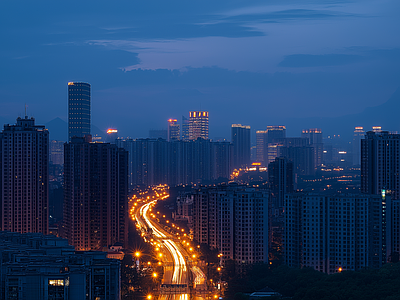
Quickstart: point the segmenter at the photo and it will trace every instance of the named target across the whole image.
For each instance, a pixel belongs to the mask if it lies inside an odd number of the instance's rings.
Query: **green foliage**
[[[251,293],[267,286],[275,290],[280,293],[285,297],[290,297],[294,300],[389,300],[400,299],[400,263],[391,263],[385,265],[379,270],[364,270],[355,272],[350,271],[329,275],[316,271],[310,268],[297,269],[293,269],[283,266],[271,270],[268,265],[264,264],[253,265],[246,271],[245,275],[241,274],[237,274],[228,278],[228,288],[225,295],[230,299],[243,300],[241,293]]]

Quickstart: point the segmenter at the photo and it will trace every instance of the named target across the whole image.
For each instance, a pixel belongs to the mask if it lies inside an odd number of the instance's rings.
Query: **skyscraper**
[[[48,233],[48,214],[49,180],[48,176],[49,164],[49,131],[43,126],[39,126],[35,125],[35,119],[26,117],[23,119],[19,117],[16,125],[5,125],[3,130],[0,134],[0,187],[1,219],[0,230],[4,230],[23,233],[30,232],[37,232]]]
[[[114,144],[102,143],[88,143],[84,138],[74,137],[71,142],[65,144],[64,167],[64,200],[63,237],[67,238],[70,244],[75,246],[77,250],[100,250],[119,241],[126,246],[128,227],[127,221],[128,175],[128,152],[118,147]]]
[[[257,162],[264,163],[264,165],[265,165],[264,161],[267,161],[267,155],[264,160],[264,157],[264,156],[267,151],[267,145],[268,147],[267,138],[267,131],[263,131],[259,130],[260,131],[256,131],[256,158]]]
[[[250,126],[244,126],[240,124],[232,124],[231,131],[231,139],[233,146],[233,168],[237,169],[241,167],[246,166],[250,164]]]
[[[391,134],[386,131],[376,132],[372,131],[368,131],[365,136],[365,138],[361,140],[361,189],[362,193],[373,194],[381,194],[383,190],[390,190],[393,199],[400,199],[400,134]]]
[[[189,139],[189,121],[186,117],[182,116],[182,138],[180,138],[184,141],[188,141]]]
[[[355,127],[352,144],[352,151],[353,161],[353,165],[360,165],[361,163],[361,141],[365,134],[363,127]]]
[[[293,163],[284,157],[278,157],[268,165],[268,170],[269,184],[271,195],[271,199],[273,208],[283,208],[283,203],[285,194],[293,193],[294,189],[294,182]]]
[[[209,113],[206,111],[191,111],[189,114],[189,139],[191,140],[195,140],[199,138],[205,139],[209,139],[208,133],[209,135]]]
[[[323,144],[322,133],[321,129],[317,128],[311,128],[313,129],[308,129],[302,130],[301,137],[304,138],[308,138],[309,144],[313,149],[314,165],[315,168],[319,166],[321,166],[322,162],[323,150]]]
[[[180,127],[176,119],[169,119],[168,122],[168,130],[167,141],[181,140],[180,139]]]
[[[268,163],[272,162],[280,154],[278,149],[279,145],[277,142],[282,139],[286,137],[286,127],[281,125],[269,125],[265,131],[256,131],[257,141],[257,160],[265,165],[263,166],[268,166]]]
[[[71,141],[72,136],[83,137],[91,133],[91,88],[90,84],[82,82],[68,82],[68,141]]]

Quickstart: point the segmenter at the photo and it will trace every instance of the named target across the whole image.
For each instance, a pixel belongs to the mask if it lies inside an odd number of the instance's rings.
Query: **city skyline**
[[[5,4],[1,16],[2,28],[8,29],[1,33],[4,43],[0,76],[0,122],[11,123],[26,101],[29,105],[28,114],[32,114],[42,124],[58,117],[66,120],[65,102],[66,96],[65,83],[71,81],[83,81],[92,83],[93,115],[92,123],[104,129],[118,128],[121,136],[144,137],[148,128],[161,128],[167,118],[178,118],[191,110],[204,110],[220,118],[210,121],[210,136],[229,136],[229,125],[234,123],[249,124],[255,129],[262,129],[267,124],[285,124],[289,130],[296,125],[306,128],[318,127],[331,134],[344,128],[358,126],[369,127],[368,119],[390,130],[399,130],[391,118],[361,116],[357,123],[348,125],[339,118],[361,113],[366,109],[384,104],[400,85],[400,48],[398,34],[399,21],[396,14],[400,4],[393,0],[386,1],[384,5],[377,1],[332,1],[323,4],[309,0],[301,3],[272,1],[268,2],[221,1],[217,4],[209,2],[195,3],[176,2],[169,6],[157,0],[154,4],[138,3],[106,5],[101,1],[95,6],[80,3],[81,10],[75,10],[73,1],[66,7],[55,2],[43,8],[28,2],[21,6],[11,2]],[[395,111],[381,106],[382,113]],[[132,120],[144,126],[132,126]],[[325,128],[324,123],[332,123],[331,128]]]

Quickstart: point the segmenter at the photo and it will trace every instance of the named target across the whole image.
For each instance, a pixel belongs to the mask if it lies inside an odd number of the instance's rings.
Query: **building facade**
[[[213,187],[204,187],[192,192],[193,204],[193,226],[194,238],[197,242],[208,244],[211,248],[218,249],[223,255],[224,260],[231,259],[240,265],[261,262],[268,263],[268,206],[269,196],[267,192],[253,188],[233,184],[229,185],[221,185]]]
[[[380,195],[383,190],[389,191],[393,199],[399,199],[400,193],[400,134],[391,134],[386,131],[378,131],[380,132],[369,131],[361,141],[361,189],[362,193]]]
[[[64,181],[64,198],[63,237],[67,238],[70,244],[75,246],[77,250],[100,250],[119,241],[126,246],[128,229],[127,218],[128,208],[127,204],[128,196],[128,152],[114,145],[105,143],[90,143],[81,138],[73,138],[71,142],[65,144]]]
[[[5,125],[3,130],[0,134],[0,187],[1,217],[0,230],[5,230],[22,233],[31,232],[37,232],[48,233],[48,223],[49,213],[48,209],[49,193],[49,131],[43,126],[35,125],[35,119],[26,117],[23,118],[18,117],[15,125]]]
[[[189,114],[189,140],[197,140],[198,138],[207,139],[209,138],[209,113],[206,111],[190,111]]]
[[[238,169],[242,167],[250,166],[250,149],[251,145],[250,126],[246,126],[239,124],[232,124],[231,131],[231,141],[233,145],[233,168]]]
[[[386,227],[387,221],[386,200],[379,196],[356,194],[323,195],[310,193],[296,193],[285,195],[285,206],[284,255],[285,263],[291,267],[311,267],[319,271],[331,274],[347,270],[360,270],[364,268],[380,268],[387,260],[387,234]]]
[[[101,299],[106,300],[119,300],[121,296],[120,285],[120,262],[115,259],[106,259],[107,252],[86,251],[75,251],[74,247],[68,245],[68,241],[51,235],[44,235],[35,233],[23,234],[7,232],[0,232],[0,299],[59,300],[76,300],[80,299],[91,300]]]
[[[181,140],[180,139],[180,126],[177,122],[177,119],[169,119],[168,122],[168,132],[167,141]]]
[[[303,138],[307,138],[309,142],[309,145],[313,148],[314,166],[315,168],[320,166],[322,165],[323,157],[323,141],[322,130],[318,128],[313,128],[311,129],[306,129],[302,130],[301,137]]]
[[[363,128],[364,127],[355,127],[352,143],[352,161],[353,165],[361,166],[361,140],[364,138],[365,132]]]
[[[83,137],[91,133],[91,88],[90,84],[82,82],[69,82],[68,85],[68,141],[71,141],[72,136]]]

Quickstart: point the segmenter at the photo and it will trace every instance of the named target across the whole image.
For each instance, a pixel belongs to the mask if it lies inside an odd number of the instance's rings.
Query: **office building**
[[[118,131],[117,129],[109,128],[106,133],[107,133],[106,138],[106,142],[109,143],[116,143],[116,141],[118,138]],[[93,142],[93,138],[92,136],[92,140]]]
[[[348,270],[361,270],[365,268],[379,268],[387,261],[387,237],[386,226],[387,222],[386,215],[386,205],[388,199],[384,199],[380,196],[356,194],[323,195],[312,193],[296,193],[285,195],[285,202],[284,261],[290,267],[311,267],[316,270],[330,274]]]
[[[267,126],[267,129],[264,131],[256,131],[257,145],[257,161],[263,163],[261,164],[267,167],[270,162],[274,161],[277,156],[279,156],[279,149],[278,151],[280,145],[278,141],[282,139],[286,138],[286,127],[281,125],[277,126]]]
[[[197,140],[198,138],[207,139],[209,138],[209,113],[206,111],[190,111],[189,114],[189,140]]]
[[[189,141],[189,119],[185,118],[187,117],[182,116],[182,133],[181,140],[185,141]]]
[[[49,131],[43,126],[35,125],[35,119],[26,117],[24,118],[18,117],[16,125],[4,125],[4,129],[0,134],[0,189],[1,217],[0,230],[4,230],[23,233],[30,232],[41,232],[47,235],[48,229],[48,220],[49,214],[48,210],[49,190]]]
[[[257,132],[256,130],[256,160],[263,165],[265,165],[264,161],[267,161],[267,157],[266,155],[264,160],[264,156],[267,151],[267,146],[268,148],[267,141],[267,131],[258,130]]]
[[[120,285],[120,262],[115,259],[106,259],[107,253],[94,251],[75,251],[74,247],[69,245],[67,240],[52,236],[35,233],[20,234],[2,231],[0,235],[0,299],[53,300],[57,299],[70,300],[87,299],[119,300],[121,296]]]
[[[313,152],[314,154],[314,149],[310,146],[293,146],[285,147],[283,146],[279,148],[279,156],[284,157],[293,162],[293,171],[295,175],[300,176],[309,176],[315,174],[315,170],[314,163],[315,162]]]
[[[55,165],[63,165],[64,161],[64,141],[60,141],[52,140],[50,143],[50,147],[49,151],[50,157],[50,162]]]
[[[70,244],[75,246],[77,250],[99,250],[119,242],[126,246],[128,229],[127,218],[128,208],[127,204],[128,194],[128,152],[113,144],[103,143],[89,143],[83,138],[77,137],[65,145],[64,180],[64,205],[63,228],[63,237],[67,238]]]
[[[314,167],[316,168],[322,165],[323,153],[323,140],[322,133],[321,129],[317,128],[311,128],[313,129],[308,129],[302,130],[301,137],[303,138],[307,138],[309,142],[309,146],[313,147]]]
[[[168,132],[167,141],[181,140],[180,139],[180,125],[178,124],[176,119],[169,119],[168,122]]]
[[[250,151],[251,143],[250,130],[250,126],[246,126],[239,124],[232,124],[231,131],[231,141],[233,145],[233,168],[236,169],[250,165]]]
[[[399,199],[400,193],[400,134],[391,134],[386,131],[375,132],[373,131],[368,131],[365,136],[361,141],[361,193],[381,195],[382,190],[389,190],[393,199]]]
[[[190,141],[182,141],[178,140],[169,142],[161,139],[140,139],[130,140],[118,140],[118,145],[129,151],[129,165],[130,183],[131,187],[138,185],[146,185],[167,184],[171,186],[179,184],[208,183],[214,180],[222,178],[226,180],[230,177],[231,171],[232,145],[228,142],[212,142],[209,140],[201,139]]]
[[[284,157],[277,157],[274,161],[269,164],[268,169],[269,185],[271,194],[271,198],[272,208],[280,210],[283,208],[284,196],[289,193],[294,193],[294,183],[293,162]]]
[[[212,248],[217,248],[223,255],[224,260],[234,260],[236,264],[241,265],[268,261],[268,193],[264,191],[259,190],[245,186],[239,186],[235,184],[230,185],[221,185],[213,187],[205,187],[192,191],[193,207],[193,225],[194,239],[200,243],[207,243]]]
[[[361,164],[361,140],[364,138],[365,132],[363,128],[364,127],[355,127],[352,143],[352,161],[353,165],[358,166],[362,165]]]
[[[72,136],[83,137],[91,134],[91,88],[90,84],[82,82],[68,82],[68,141],[71,141]]]

